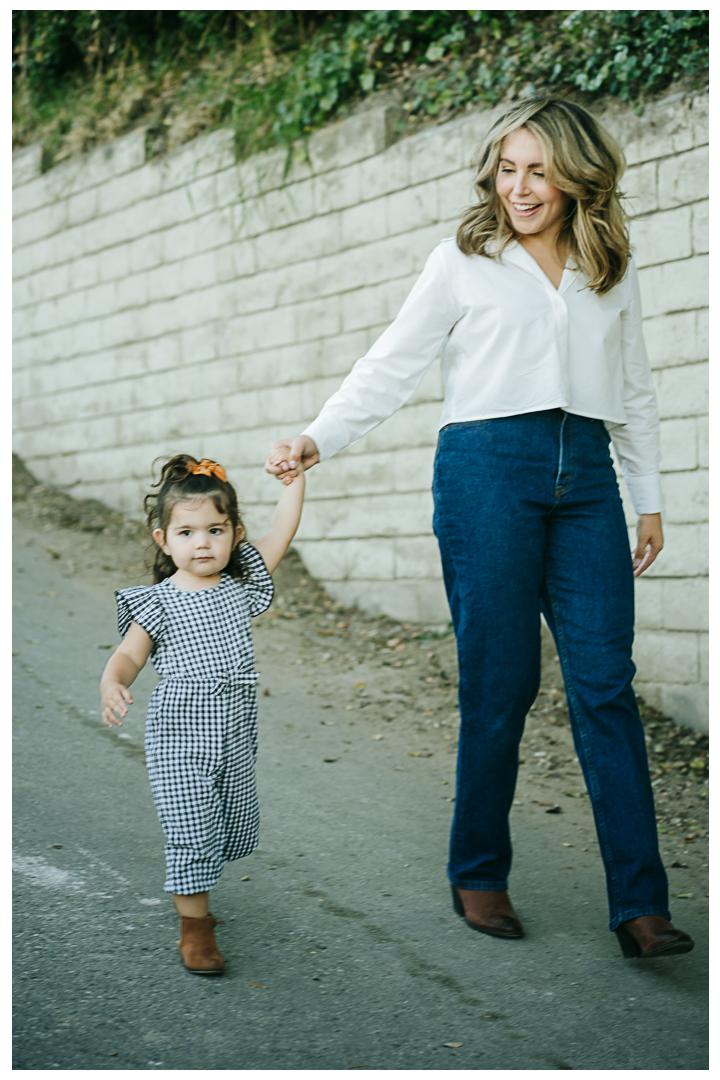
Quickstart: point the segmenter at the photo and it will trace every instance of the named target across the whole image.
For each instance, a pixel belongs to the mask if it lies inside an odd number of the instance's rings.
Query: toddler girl
[[[146,729],[146,758],[153,795],[166,839],[167,878],[164,889],[171,893],[181,919],[180,953],[187,969],[197,974],[220,975],[225,965],[214,938],[215,919],[208,909],[209,891],[218,881],[225,862],[245,856],[257,846],[259,812],[255,784],[257,729],[254,659],[250,619],[267,609],[273,597],[272,573],[285,554],[299,524],[304,493],[304,475],[298,475],[282,492],[269,533],[253,547],[245,539],[236,494],[220,464],[179,454],[164,463],[156,491],[145,498],[148,524],[158,548],[153,568],[155,584],[117,591],[119,629],[124,639],[107,664],[101,681],[102,719],[107,727],[120,726],[133,700],[129,688],[150,657],[161,678],[150,699]]]

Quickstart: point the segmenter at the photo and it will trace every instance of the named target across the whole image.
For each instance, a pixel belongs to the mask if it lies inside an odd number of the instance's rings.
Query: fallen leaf
[[[263,691],[263,695],[266,696],[271,696],[271,692],[269,688],[266,687]]]
[[[534,804],[542,806],[547,806],[551,807],[555,805],[552,801],[540,800],[531,800]]]
[[[562,813],[562,809],[558,804],[549,808],[545,812],[548,814],[558,814]]]
[[[574,846],[572,843],[564,842],[563,841],[562,846],[568,847],[572,847]]]
[[[449,1042],[442,1045],[445,1047],[454,1048],[458,1048],[464,1045],[463,1042]]]
[[[359,682],[357,683],[356,684],[356,688],[362,688],[366,685],[365,684],[364,682]]]
[[[384,738],[385,737],[381,734],[373,734],[375,735],[371,735],[371,739],[376,740],[380,740]]]
[[[327,763],[333,763],[338,761],[339,759],[336,757],[326,757],[322,760]]]
[[[258,988],[262,988],[264,989],[269,988],[265,985],[256,983],[257,982],[249,981],[249,985]]]
[[[693,894],[691,893],[683,893],[681,894],[674,894],[675,899],[676,898],[683,899],[693,899]]]
[[[114,648],[115,647],[111,644],[99,644],[98,643],[97,648],[101,650],[110,650]]]
[[[422,750],[424,751],[408,752],[409,756],[416,757],[428,758],[433,755],[431,751]]]
[[[250,876],[248,874],[240,879],[242,881],[247,881],[251,880]]]

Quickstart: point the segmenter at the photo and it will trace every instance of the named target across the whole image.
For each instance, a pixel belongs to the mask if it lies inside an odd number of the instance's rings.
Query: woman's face
[[[525,236],[536,235],[548,231],[552,234],[558,231],[565,216],[570,199],[565,193],[545,180],[542,149],[537,139],[524,127],[509,134],[503,141],[496,182],[496,190],[509,219],[517,233]]]

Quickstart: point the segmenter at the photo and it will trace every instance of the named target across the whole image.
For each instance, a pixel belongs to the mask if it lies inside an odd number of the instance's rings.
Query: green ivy
[[[238,150],[243,155],[274,144],[291,144],[346,111],[351,104],[380,89],[393,89],[403,103],[408,127],[430,117],[447,117],[467,105],[492,104],[511,95],[547,91],[593,98],[610,95],[641,109],[644,101],[680,76],[696,76],[708,68],[708,10],[448,11],[20,11],[13,11],[13,72],[16,145],[41,137],[57,151],[81,129],[87,145],[119,134],[140,121],[146,123],[161,150],[174,117],[184,110],[202,114],[190,131],[232,124],[236,130]],[[126,105],[130,87],[136,87],[131,105]]]

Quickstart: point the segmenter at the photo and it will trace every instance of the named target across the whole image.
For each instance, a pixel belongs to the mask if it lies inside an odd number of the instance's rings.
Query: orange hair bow
[[[192,463],[188,462],[187,466],[188,472],[194,475],[198,475],[215,476],[226,484],[227,480],[225,469],[219,464],[208,459],[203,459],[198,463]]]

